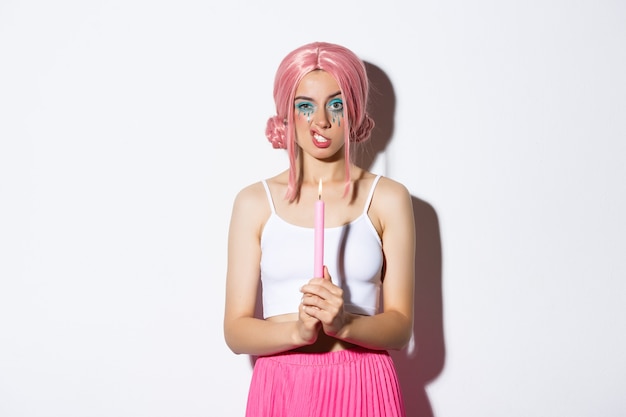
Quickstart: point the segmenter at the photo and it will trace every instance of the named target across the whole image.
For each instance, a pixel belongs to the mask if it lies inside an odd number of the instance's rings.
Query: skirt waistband
[[[313,366],[334,365],[348,363],[360,360],[367,356],[390,356],[386,350],[374,350],[356,347],[342,350],[327,352],[299,352],[289,351],[267,356],[258,357],[265,359],[287,364],[306,366]]]

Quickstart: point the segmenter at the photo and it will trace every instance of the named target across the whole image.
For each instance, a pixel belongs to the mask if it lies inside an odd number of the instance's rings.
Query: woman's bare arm
[[[319,321],[305,314],[301,309],[299,319],[283,322],[267,321],[254,316],[260,276],[260,260],[261,256],[260,239],[263,226],[270,213],[262,183],[257,183],[242,190],[237,196],[234,203],[229,231],[224,328],[225,341],[232,351],[239,354],[266,355],[288,350],[315,342],[319,329]]]

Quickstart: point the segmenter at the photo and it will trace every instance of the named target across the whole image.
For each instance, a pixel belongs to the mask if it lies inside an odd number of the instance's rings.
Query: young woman
[[[363,63],[353,52],[339,45],[318,42],[302,46],[287,55],[278,68],[275,79],[274,94],[277,115],[269,119],[266,134],[275,148],[287,149],[289,168],[275,176],[250,185],[240,191],[235,200],[230,224],[224,329],[226,342],[233,352],[256,356],[247,405],[247,417],[331,417],[404,416],[404,409],[395,369],[387,350],[404,348],[411,336],[413,320],[414,264],[414,228],[411,198],[405,186],[388,178],[376,175],[354,164],[350,157],[350,144],[368,139],[375,123],[366,112],[369,84]],[[324,263],[323,276],[313,275],[314,229],[314,204],[319,198],[320,181],[325,205]],[[263,319],[254,316],[258,288],[262,288]]]

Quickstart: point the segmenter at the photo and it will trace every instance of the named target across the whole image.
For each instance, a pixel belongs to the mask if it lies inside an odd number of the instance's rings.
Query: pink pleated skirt
[[[246,417],[405,417],[405,412],[394,364],[388,352],[357,348],[346,350],[322,353],[298,353],[290,352],[258,358],[254,367],[247,404]]]

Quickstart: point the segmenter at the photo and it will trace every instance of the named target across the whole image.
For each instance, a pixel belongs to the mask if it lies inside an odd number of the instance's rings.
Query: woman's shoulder
[[[261,218],[269,216],[270,207],[265,189],[262,181],[261,180],[247,185],[240,189],[235,196],[233,204],[233,217],[237,218],[244,217],[252,220],[258,216]]]
[[[235,203],[251,203],[258,202],[259,199],[264,197],[265,193],[262,179],[253,183],[247,185],[240,189],[235,198]]]
[[[381,175],[377,185],[375,193],[384,200],[394,199],[394,201],[401,200],[405,200],[408,196],[410,199],[410,194],[407,187],[402,183],[388,177]]]
[[[236,195],[232,206],[231,223],[233,230],[238,230],[240,233],[244,231],[254,231],[255,234],[259,235],[263,227],[271,213],[271,202],[269,202],[262,181],[258,181],[242,188]]]
[[[370,208],[370,216],[375,223],[379,222],[381,225],[389,223],[391,221],[396,221],[412,215],[412,197],[406,186],[402,183],[385,176],[381,176],[377,184],[373,195],[373,199]]]
[[[281,185],[284,181],[284,175],[282,173],[270,178],[263,179],[247,185],[240,189],[235,198],[234,206],[247,210],[247,209],[261,211],[265,207],[270,208],[271,201],[268,197],[268,190],[271,195],[275,195],[276,189],[280,189]]]

